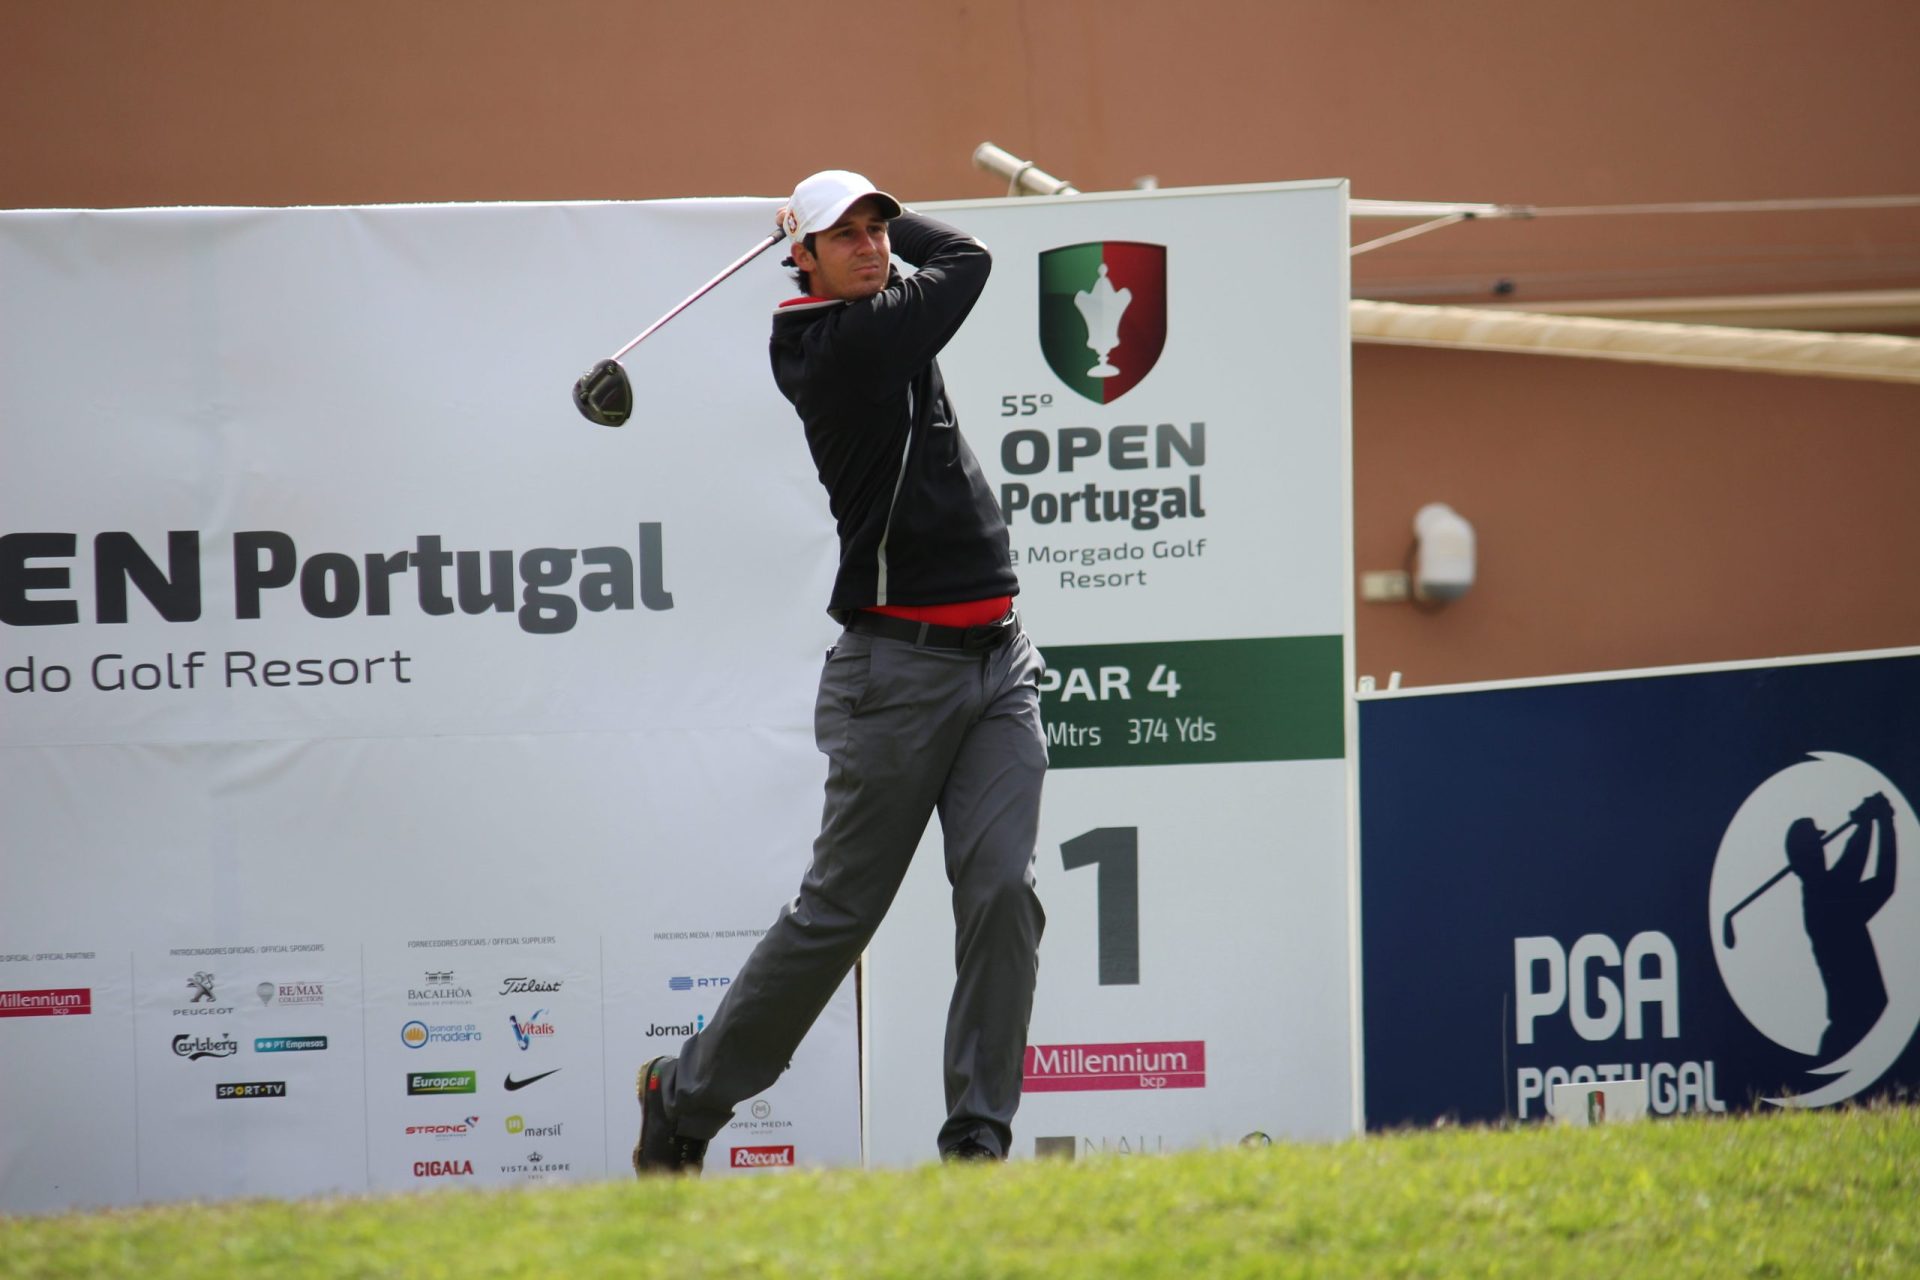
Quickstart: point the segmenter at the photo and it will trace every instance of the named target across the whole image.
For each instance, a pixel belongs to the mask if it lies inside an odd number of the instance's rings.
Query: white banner
[[[636,1125],[634,1068],[699,1024],[806,867],[823,777],[810,720],[835,542],[797,424],[766,371],[768,312],[792,287],[769,262],[709,295],[630,360],[642,408],[624,432],[587,425],[567,398],[572,379],[764,234],[773,201],[668,204],[0,214],[0,1046],[0,1210],[624,1175]],[[710,1173],[750,1168],[858,1161],[856,1021],[849,982],[783,1079],[716,1142]]]
[[[1050,665],[1043,701],[1052,755],[1037,856],[1040,897],[1048,913],[1014,1156],[1153,1151],[1268,1137],[1333,1137],[1354,1131],[1345,712],[1350,622],[1346,216],[1344,183],[948,205],[938,212],[994,250],[993,284],[941,361],[963,425],[1009,519],[1023,618]],[[869,1159],[892,1164],[929,1159],[944,1111],[939,1060],[952,953],[925,944],[952,931],[935,823],[871,956]]]

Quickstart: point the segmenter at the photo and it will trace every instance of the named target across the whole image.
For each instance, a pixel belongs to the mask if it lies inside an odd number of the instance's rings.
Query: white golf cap
[[[782,212],[781,225],[791,240],[798,240],[833,226],[853,203],[867,196],[876,196],[880,199],[882,216],[890,220],[902,214],[902,206],[896,198],[882,191],[860,174],[843,170],[825,170],[809,176],[797,186]]]

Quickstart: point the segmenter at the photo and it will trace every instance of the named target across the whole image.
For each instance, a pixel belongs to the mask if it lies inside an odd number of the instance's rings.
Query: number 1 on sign
[[[1063,866],[1068,871],[1091,865],[1097,867],[1096,910],[1098,933],[1097,967],[1099,985],[1138,985],[1140,940],[1139,917],[1138,834],[1137,827],[1109,827],[1095,829],[1062,843]]]

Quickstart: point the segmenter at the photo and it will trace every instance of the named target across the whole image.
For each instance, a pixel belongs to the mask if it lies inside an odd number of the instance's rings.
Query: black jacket
[[[840,565],[827,610],[841,620],[847,611],[874,605],[927,605],[963,602],[1015,594],[1019,583],[1010,565],[1008,536],[995,499],[959,429],[934,357],[957,331],[984,287],[991,265],[986,247],[953,228],[924,216],[904,213],[889,225],[892,249],[919,269],[910,279],[891,273],[886,289],[859,302],[793,300],[776,311],[769,350],[775,381],[801,417],[811,452],[840,534]]]

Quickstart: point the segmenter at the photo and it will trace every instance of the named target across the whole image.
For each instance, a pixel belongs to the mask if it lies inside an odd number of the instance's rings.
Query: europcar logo
[[[1898,876],[1898,851],[1920,849],[1920,824],[1911,805],[1889,779],[1861,760],[1834,752],[1815,752],[1762,782],[1737,811],[1720,843],[1709,890],[1709,920],[1718,970],[1734,1002],[1755,1029],[1781,1047],[1809,1057],[1813,1089],[1767,1102],[1810,1108],[1840,1102],[1872,1086],[1899,1058],[1920,1026],[1920,890]]]
[[[1041,252],[1038,264],[1040,342],[1048,365],[1069,388],[1097,404],[1110,404],[1142,381],[1154,367],[1164,347],[1167,325],[1167,247],[1143,242],[1111,241],[1064,246]]]
[[[445,1094],[472,1094],[477,1092],[477,1076],[475,1071],[411,1072],[407,1077],[407,1092],[409,1096]]]

